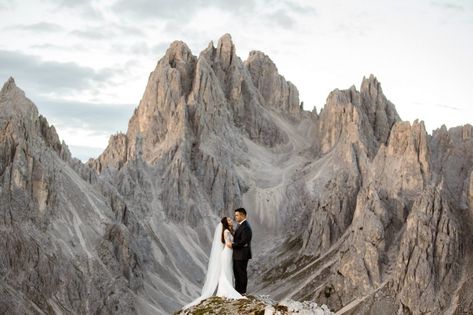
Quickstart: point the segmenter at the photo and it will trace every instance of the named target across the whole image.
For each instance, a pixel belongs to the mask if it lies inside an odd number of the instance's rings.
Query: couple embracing
[[[233,225],[233,220],[225,216],[217,226],[214,235],[205,282],[200,297],[184,307],[184,309],[197,304],[203,300],[214,295],[216,290],[217,296],[233,299],[240,299],[245,298],[247,283],[247,270],[248,260],[252,258],[251,249],[252,230],[250,225],[246,219],[247,214],[245,208],[239,208],[235,210],[235,219],[238,224],[234,230]]]

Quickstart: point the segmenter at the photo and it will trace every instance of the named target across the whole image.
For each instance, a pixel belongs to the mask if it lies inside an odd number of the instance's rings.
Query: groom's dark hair
[[[243,208],[239,208],[234,211],[237,212],[242,213],[246,218],[247,214],[247,213],[245,209]]]

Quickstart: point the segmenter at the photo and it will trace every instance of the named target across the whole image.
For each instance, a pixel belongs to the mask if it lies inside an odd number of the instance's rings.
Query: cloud
[[[90,103],[57,99],[52,99],[45,97],[37,97],[33,100],[37,105],[42,116],[43,114],[49,120],[53,121],[56,126],[61,129],[66,127],[73,128],[78,128],[90,131],[92,135],[101,135],[103,134],[110,135],[118,131],[126,131],[128,121],[131,117],[135,106],[130,104],[122,104]]]
[[[29,55],[19,52],[0,50],[0,78],[7,78],[12,76],[24,85],[28,89],[32,88],[43,93],[69,93],[75,91],[100,88],[121,71],[108,68],[97,70],[87,67],[81,66],[73,62],[67,62],[45,61],[38,57],[33,55]]]
[[[148,55],[150,53],[150,49],[147,43],[145,42],[138,42],[130,46],[130,52],[135,55],[140,54],[144,55]]]
[[[453,106],[442,104],[435,104],[435,106],[442,108],[448,109],[456,111],[461,111],[465,109]]]
[[[295,22],[293,18],[286,13],[288,12],[282,9],[280,9],[276,11],[275,12],[268,15],[269,20],[275,24],[280,25],[286,28],[291,28],[294,26]]]
[[[269,4],[266,2],[259,3],[259,7],[254,9],[253,15],[260,20],[260,22],[266,21],[269,22],[269,25],[282,27],[284,29],[293,29],[298,23],[298,19],[304,16],[314,16],[316,12],[315,8],[311,6],[299,4],[293,1],[281,0],[275,0]]]
[[[157,18],[172,19],[180,17],[185,17],[192,13],[198,5],[197,1],[179,0],[172,1],[160,0],[137,0],[132,2],[125,0],[118,0],[112,8],[116,13],[127,14],[135,18]]]
[[[437,6],[443,9],[455,10],[460,11],[464,11],[465,9],[465,8],[462,3],[462,1],[432,1],[431,4],[435,6]],[[467,2],[464,3],[467,4]]]
[[[28,31],[35,32],[58,32],[63,30],[63,29],[60,25],[52,23],[46,22],[38,22],[38,23],[22,25],[16,25],[7,27],[7,29],[12,30]]]
[[[85,52],[83,51],[88,51],[88,49],[85,45],[81,44],[67,45],[60,45],[48,43],[45,43],[41,44],[35,44],[30,46],[31,49],[36,49],[43,50],[49,52],[54,51],[52,50],[71,52],[80,51]]]
[[[70,145],[69,148],[73,157],[77,158],[83,162],[87,162],[89,158],[97,158],[104,150],[103,148],[99,148],[86,146],[82,146]]]
[[[233,15],[240,18],[259,19],[263,18],[272,24],[277,24],[286,28],[295,26],[295,20],[294,15],[306,15],[315,14],[315,9],[308,5],[299,4],[292,1],[284,0],[278,0],[269,2],[258,0],[236,1],[206,0],[177,0],[173,1],[159,0],[139,0],[131,2],[126,0],[118,0],[112,7],[112,11],[121,15],[126,15],[133,19],[143,19],[160,20],[168,22],[174,22],[173,27],[177,23],[182,25],[187,23],[199,10],[214,8]],[[213,18],[218,19],[218,14]]]
[[[63,7],[73,8],[77,8],[82,6],[86,6],[91,4],[91,1],[85,1],[87,0],[82,1],[68,0],[51,0],[49,1]]]
[[[308,5],[304,5],[297,3],[293,1],[284,1],[284,5],[286,6],[288,10],[293,12],[305,15],[315,15],[316,13],[316,11],[314,7]]]
[[[151,46],[145,41],[139,40],[141,41],[124,43],[114,44],[111,45],[111,50],[116,53],[127,55],[140,56],[152,56],[152,58],[156,58],[156,56],[163,56],[170,45],[170,42],[162,42],[158,44],[155,44]],[[131,63],[130,66],[134,66]]]
[[[111,135],[121,132],[126,132],[129,119],[131,118],[135,106],[128,104],[97,104],[62,100],[39,97],[34,97],[33,100],[37,105],[40,113],[47,118],[50,125],[54,125],[61,140],[64,140],[69,147],[73,156],[84,161],[91,157],[96,157],[103,152]]]
[[[83,27],[80,29],[72,30],[69,34],[81,39],[92,40],[108,40],[113,39],[119,37],[121,38],[125,36],[136,38],[143,38],[145,34],[141,29],[133,26],[124,25],[116,23],[102,23],[98,26],[91,26]]]
[[[11,9],[13,4],[16,4],[12,1],[6,0],[0,0],[0,9]]]
[[[139,41],[134,43],[129,43],[125,45],[123,44],[116,44],[112,46],[112,49],[116,52],[122,53],[125,54],[130,54],[135,56],[138,55],[148,55],[151,53],[151,49],[147,43],[147,42],[143,41]]]
[[[125,25],[121,23],[113,23],[108,25],[110,27],[117,31],[122,35],[139,36],[144,36],[145,34],[145,32],[141,29],[138,27],[127,25]]]
[[[153,55],[164,55],[167,49],[168,49],[170,45],[171,44],[167,42],[163,42],[158,44],[157,44],[151,47],[150,50]]]
[[[89,28],[81,30],[75,30],[70,32],[69,34],[77,37],[82,39],[93,40],[105,40],[110,39],[116,35],[112,32],[96,27],[98,28]]]
[[[228,1],[213,0],[209,1],[197,0],[176,0],[172,1],[160,0],[137,0],[132,2],[125,0],[118,0],[112,8],[115,13],[122,14],[127,14],[136,18],[159,19],[171,20],[174,19],[181,19],[188,20],[198,9],[208,7],[215,7],[226,10],[236,12],[249,11],[253,11],[255,4],[255,0],[239,1]]]
[[[100,103],[100,104],[54,99],[38,96],[30,96],[28,92],[27,95],[36,104],[41,115],[47,118],[50,125],[54,125],[61,140],[65,141],[71,151],[72,156],[80,159],[84,161],[91,157],[97,157],[105,148],[111,135],[121,132],[126,132],[129,120],[133,113],[135,106],[128,104],[110,104]]]
[[[55,6],[54,11],[65,9],[70,10],[74,12],[74,14],[78,14],[82,17],[90,20],[94,20],[103,19],[103,15],[101,11],[96,7],[92,1],[88,0],[81,1],[69,0],[45,0]]]

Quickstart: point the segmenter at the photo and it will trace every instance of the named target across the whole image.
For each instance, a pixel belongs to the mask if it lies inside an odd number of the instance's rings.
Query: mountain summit
[[[473,143],[471,125],[439,129],[428,135],[422,121],[403,122],[373,74],[362,79],[361,86],[332,90],[319,114],[302,110],[297,88],[283,77],[268,56],[255,50],[242,62],[230,35],[224,34],[215,47],[213,41],[196,57],[183,41],[174,41],[149,77],[143,96],[129,121],[127,132],[113,135],[102,155],[84,164],[70,156],[66,143],[60,142],[55,130],[10,78],[0,91],[0,252],[0,312],[16,314],[71,313],[169,314],[198,297],[205,277],[212,234],[221,217],[232,215],[235,208],[245,206],[254,232],[253,257],[249,265],[249,291],[260,297],[268,295],[276,301],[305,301],[326,305],[338,314],[467,314],[473,312],[472,271]],[[219,304],[222,309],[233,309],[233,305]]]

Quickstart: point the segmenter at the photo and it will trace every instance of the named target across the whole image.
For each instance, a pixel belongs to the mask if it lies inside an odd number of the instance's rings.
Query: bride
[[[230,246],[233,241],[233,222],[231,218],[224,217],[216,228],[212,245],[205,282],[202,289],[200,297],[184,307],[184,309],[188,308],[199,303],[203,300],[214,295],[215,291],[217,290],[216,296],[234,299],[238,299],[247,298],[238,293],[234,288],[233,261],[232,259],[233,251]]]

